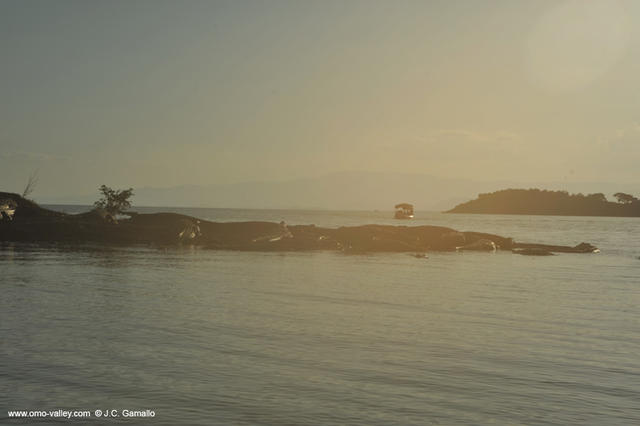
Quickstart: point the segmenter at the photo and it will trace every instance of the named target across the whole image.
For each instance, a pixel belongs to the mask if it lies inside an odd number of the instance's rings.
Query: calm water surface
[[[601,254],[566,254],[539,258],[500,253],[433,253],[425,260],[402,254],[346,255],[328,252],[306,253],[249,253],[183,248],[172,249],[45,246],[3,243],[0,247],[2,306],[0,313],[0,422],[26,425],[28,421],[7,421],[6,410],[103,409],[155,410],[154,420],[100,420],[100,424],[330,424],[378,425],[397,424],[640,424],[640,219],[478,215],[446,215],[427,212],[409,224],[429,224],[501,234],[521,241],[572,244],[588,241],[602,248]],[[332,226],[378,223],[399,224],[385,212],[326,212],[195,209],[177,211],[214,220],[267,220]]]

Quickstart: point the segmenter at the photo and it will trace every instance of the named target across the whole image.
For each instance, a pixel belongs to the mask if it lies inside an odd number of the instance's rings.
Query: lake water
[[[394,222],[390,212],[338,212],[194,209],[172,210],[218,221],[264,220],[330,226],[381,223],[411,225],[429,224],[510,236],[519,241],[574,245],[584,241],[600,247],[601,253],[530,257],[501,253],[431,253],[428,259],[417,259],[406,254],[347,255],[330,252],[298,253],[246,253],[178,247],[173,249],[46,246],[4,243],[0,245],[2,308],[0,312],[0,418],[5,424],[51,424],[52,419],[7,420],[7,410],[91,410],[91,418],[76,421],[81,424],[266,425],[558,424],[623,425],[640,424],[640,219],[575,217],[419,214],[413,222]],[[95,419],[94,410],[154,410],[154,419]]]

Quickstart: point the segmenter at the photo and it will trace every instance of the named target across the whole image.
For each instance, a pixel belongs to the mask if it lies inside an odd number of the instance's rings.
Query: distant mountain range
[[[232,208],[360,210],[392,210],[395,203],[406,202],[414,204],[416,210],[431,211],[448,210],[460,203],[474,198],[480,193],[507,188],[539,188],[589,193],[601,192],[612,198],[614,192],[640,193],[640,185],[621,185],[605,183],[533,182],[495,181],[474,181],[467,179],[449,179],[420,174],[369,172],[344,172],[324,175],[320,177],[266,182],[250,182],[230,184],[188,185],[166,188],[143,187],[134,189],[133,206],[209,207]],[[38,202],[52,204],[91,204],[98,198],[97,194],[74,196],[36,197]]]

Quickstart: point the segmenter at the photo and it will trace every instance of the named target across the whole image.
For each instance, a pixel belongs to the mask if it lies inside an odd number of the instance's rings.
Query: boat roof
[[[396,207],[394,208],[399,209],[413,209],[413,205],[408,203],[401,203],[394,206]]]

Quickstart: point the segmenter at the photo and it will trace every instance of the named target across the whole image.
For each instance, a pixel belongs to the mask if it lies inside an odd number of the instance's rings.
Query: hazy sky
[[[116,186],[167,186],[294,178],[348,170],[399,171],[484,179],[640,182],[640,1],[414,1],[158,1],[58,1],[0,0],[0,190],[21,191],[30,172],[39,168],[39,194],[78,194],[94,192],[101,182]]]

